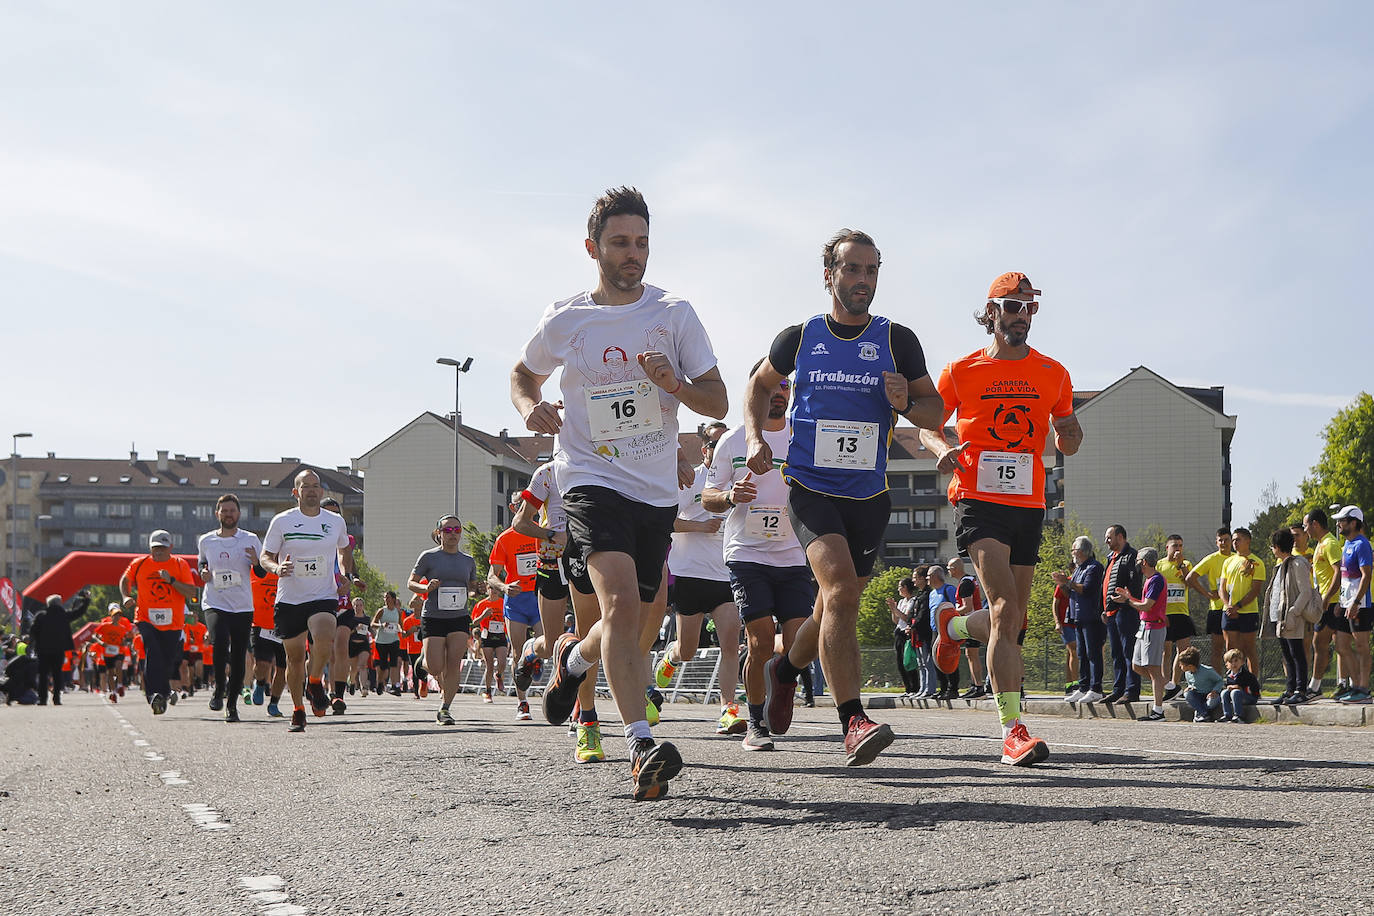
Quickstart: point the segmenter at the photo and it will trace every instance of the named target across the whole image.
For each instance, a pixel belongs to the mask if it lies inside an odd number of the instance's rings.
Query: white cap
[[[1334,521],[1347,518],[1353,518],[1363,523],[1364,517],[1362,510],[1354,505],[1348,505],[1340,510],[1334,517]]]
[[[121,604],[117,602],[110,602],[107,608],[107,612],[112,614],[122,610]]]
[[[159,546],[171,548],[172,544],[172,538],[169,532],[163,529],[159,529],[152,532],[149,537],[149,548]]]

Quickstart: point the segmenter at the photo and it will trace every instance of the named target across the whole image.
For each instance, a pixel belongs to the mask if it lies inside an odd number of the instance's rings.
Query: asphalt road
[[[1374,732],[1361,728],[1031,719],[1032,731],[1050,742],[1052,758],[1031,770],[1000,766],[995,716],[983,712],[899,709],[874,711],[898,732],[898,741],[869,768],[846,769],[833,709],[802,710],[774,754],[745,753],[736,739],[715,737],[712,709],[670,705],[656,734],[677,743],[688,765],[664,802],[631,802],[625,748],[617,723],[605,722],[607,763],[575,766],[566,729],[514,721],[511,699],[489,707],[467,696],[454,704],[457,728],[434,725],[434,699],[358,697],[344,716],[313,719],[303,736],[248,706],[241,724],[227,726],[196,696],[157,719],[133,696],[116,706],[77,694],[58,708],[0,708],[0,912],[7,914],[292,914],[672,913],[785,914],[971,912],[1065,913],[1273,912],[1333,914],[1374,912],[1367,848],[1373,822]]]

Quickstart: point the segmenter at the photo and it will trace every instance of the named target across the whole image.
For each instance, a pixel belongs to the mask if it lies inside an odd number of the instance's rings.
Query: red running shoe
[[[1048,747],[1042,739],[1030,737],[1024,723],[1018,722],[1009,735],[1004,739],[1003,751],[1001,763],[1016,766],[1026,766],[1043,761],[1049,757]]]
[[[796,682],[784,682],[777,676],[777,668],[782,659],[781,655],[775,655],[765,663],[764,671],[766,691],[764,709],[764,724],[772,735],[781,735],[786,733],[790,727],[793,717]]]
[[[933,650],[934,661],[938,670],[946,674],[952,674],[958,670],[961,650],[964,641],[952,638],[948,633],[948,622],[958,616],[957,610],[952,606],[945,606],[937,612],[937,625]]]
[[[321,682],[308,682],[306,686],[306,694],[311,706],[313,714],[317,717],[323,717],[329,709],[330,701]]]
[[[846,766],[862,766],[871,763],[881,751],[888,747],[894,739],[894,734],[888,725],[876,723],[864,716],[856,716],[851,719],[850,726],[845,735]]]

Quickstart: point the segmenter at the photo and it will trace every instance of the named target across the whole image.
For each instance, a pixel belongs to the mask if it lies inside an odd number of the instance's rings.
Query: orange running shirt
[[[191,622],[185,626],[185,645],[186,651],[203,653],[206,646],[208,631],[205,624],[197,622]]]
[[[173,555],[166,563],[159,563],[150,556],[139,557],[131,562],[125,573],[129,577],[136,592],[137,605],[134,622],[149,622],[156,628],[163,631],[182,629],[186,600],[182,594],[158,576],[159,570],[166,570],[173,579],[187,585],[196,584],[189,565],[181,556]]]
[[[474,608],[472,618],[472,625],[474,629],[488,630],[492,622],[499,622],[503,625],[498,629],[497,634],[504,633],[504,611],[502,601],[488,597],[479,602]]]
[[[264,570],[264,577],[259,577],[255,571],[250,570],[250,584],[252,593],[254,610],[253,626],[270,630],[275,627],[274,614],[278,576]]]
[[[960,443],[968,443],[948,489],[951,503],[967,498],[1020,507],[1044,509],[1044,467],[1041,459],[1054,418],[1068,417],[1073,411],[1073,392],[1069,373],[1061,364],[1031,348],[1022,360],[1002,360],[989,357],[983,349],[946,365],[936,384],[947,415],[957,412],[956,434]]]
[[[401,630],[401,644],[402,650],[409,654],[419,654],[423,645],[419,639],[411,636],[412,632],[417,632],[421,624],[421,619],[413,614],[408,614],[402,619]]]
[[[505,584],[510,584],[518,581],[521,592],[528,594],[535,591],[535,577],[537,573],[541,541],[536,538],[518,533],[508,527],[495,541],[490,556],[490,564],[503,566],[505,573]]]

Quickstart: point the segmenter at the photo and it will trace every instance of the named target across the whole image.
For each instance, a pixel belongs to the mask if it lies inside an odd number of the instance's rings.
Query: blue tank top
[[[782,476],[790,483],[828,495],[859,499],[872,497],[887,490],[885,471],[895,412],[887,400],[881,372],[896,370],[890,339],[890,321],[874,315],[859,336],[851,340],[841,339],[828,328],[825,315],[817,315],[804,323],[796,359],[794,398],[791,414],[793,432]]]

